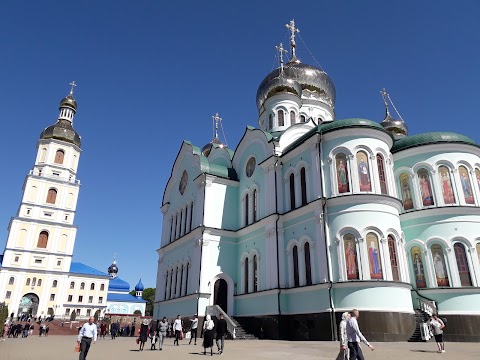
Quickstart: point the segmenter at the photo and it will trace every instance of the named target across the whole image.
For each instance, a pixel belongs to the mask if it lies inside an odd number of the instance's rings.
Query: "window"
[[[271,113],[269,116],[268,124],[268,128],[269,130],[273,128],[273,116]]]
[[[377,165],[379,178],[380,182],[380,186],[381,194],[387,194],[387,188],[385,172],[384,161],[384,160],[382,156],[383,155],[377,154]]]
[[[169,299],[173,298],[172,297],[172,292],[173,276],[173,268],[170,273],[170,280],[169,295]]]
[[[249,264],[249,259],[247,258],[245,259],[244,268],[244,292],[246,295],[249,291],[249,268],[248,270]]]
[[[356,240],[353,234],[345,234],[343,237],[344,242],[344,246],[345,260],[347,280],[359,280],[359,271],[357,257]]]
[[[54,214],[51,212],[44,212],[44,216],[46,217],[50,217]]]
[[[306,119],[305,115],[301,115],[300,117],[300,121],[303,123],[307,122],[306,121]]]
[[[32,286],[35,286],[36,284],[36,278],[35,276],[32,280]]]
[[[336,155],[335,159],[336,167],[337,183],[338,193],[346,193],[350,191],[349,188],[349,175],[348,171],[346,155],[342,153],[340,153]]]
[[[65,155],[63,150],[57,150],[56,153],[55,157],[54,162],[58,164],[63,164],[64,159],[64,155]]]
[[[366,192],[371,191],[371,181],[370,177],[369,168],[368,157],[366,153],[362,151],[359,151],[356,156],[358,169],[359,184],[359,188],[361,192]]]
[[[179,269],[177,266],[175,273],[175,282],[174,286],[175,285],[173,293],[174,297],[177,297],[177,287],[179,278],[178,274],[179,276]]]
[[[67,308],[65,312],[65,315],[68,316],[70,315],[71,309],[69,308]]]
[[[57,279],[56,281],[55,279],[52,284],[52,287],[55,288],[57,287],[58,283]]]
[[[80,286],[80,290],[84,290],[85,288],[85,284],[83,281]]]
[[[165,284],[164,299],[166,300],[167,298],[168,281],[169,279],[169,272],[167,271],[165,278]]]
[[[421,169],[417,172],[420,189],[420,193],[422,201],[423,206],[429,206],[434,205],[434,199],[433,194],[431,189],[431,185],[429,173],[426,169]]]
[[[258,291],[258,262],[257,255],[254,255],[253,258],[253,291],[256,292]]]
[[[67,302],[72,302],[73,300],[73,295],[68,295],[68,299]]]
[[[74,289],[75,285],[74,281],[73,283],[72,281],[70,284],[70,289]]]
[[[182,296],[183,284],[184,268],[182,264],[180,272],[180,282],[179,286],[180,288],[179,292],[179,296]]]
[[[14,277],[10,277],[9,281],[9,285],[13,285],[14,283]]]
[[[88,317],[91,316],[91,309],[87,309],[86,314]]]
[[[461,284],[461,286],[472,286],[472,285],[467,258],[464,246],[457,242],[454,246],[455,256]]]
[[[307,204],[307,198],[306,179],[306,171],[304,167],[302,167],[300,173],[300,180],[301,192],[302,206]]]
[[[53,189],[49,189],[48,192],[46,202],[51,204],[55,204],[56,200],[57,192],[57,190]]]
[[[26,286],[29,286],[31,282],[31,279],[29,278],[27,278],[26,282]]]
[[[42,148],[40,155],[40,157],[39,162],[41,163],[45,162],[47,150],[46,148]]]
[[[461,186],[462,188],[465,201],[466,204],[474,204],[474,198],[468,170],[464,166],[460,166],[458,170],[460,177]]]
[[[406,172],[402,172],[399,177],[402,197],[402,201],[404,210],[410,210],[414,208],[413,202],[413,198],[411,189],[410,178],[409,174]]]
[[[51,294],[50,297],[50,301],[54,301],[55,299],[55,294]]]
[[[14,262],[18,262],[19,260],[19,256],[15,256]]]
[[[244,207],[245,215],[244,213],[245,219],[245,225],[248,225],[249,223],[249,196],[247,193],[245,196]]]
[[[257,214],[258,200],[257,191],[255,188],[253,191],[253,222],[256,222],[257,220]]]
[[[292,173],[289,178],[290,194],[290,208],[291,210],[295,209],[295,181],[294,174]]]
[[[91,283],[90,290],[95,290],[95,284],[93,283]]]
[[[60,175],[60,173],[58,172],[52,172],[52,175],[55,176],[59,177]]]
[[[310,246],[309,242],[306,242],[304,245],[304,255],[305,267],[306,281],[306,285],[312,285],[312,280],[311,265],[310,250]]]
[[[449,281],[448,273],[445,260],[443,249],[440,244],[435,244],[431,246],[431,253],[433,260],[433,262],[435,273],[437,285],[439,287],[446,287],[450,286]]]
[[[5,297],[6,299],[10,299],[11,295],[11,291],[7,291]]]
[[[104,291],[105,288],[105,284],[101,284],[100,287],[100,291]]]
[[[456,202],[453,187],[452,178],[451,180],[450,170],[448,167],[444,166],[440,166],[438,169],[438,173],[440,180],[441,186],[444,202],[446,204],[453,204]]]
[[[42,284],[42,279],[38,279],[37,286],[41,286]]]
[[[300,283],[299,278],[299,272],[298,253],[298,247],[295,245],[293,248],[292,252],[293,262],[293,286],[295,287],[299,287]]]
[[[103,302],[103,297],[99,297],[98,302],[100,304],[104,303]]]
[[[81,303],[83,302],[83,296],[81,295],[79,296],[78,297],[78,302]]]
[[[184,213],[183,208],[180,212],[180,221],[179,232],[179,236],[183,236],[184,232]]]
[[[388,235],[388,243],[390,259],[390,263],[392,271],[392,275],[393,281],[399,281],[399,273],[397,257],[397,253],[395,239],[390,235]]]
[[[320,117],[318,117],[317,122],[319,124],[321,124],[323,121],[324,120]]]
[[[31,210],[29,207],[26,212],[27,215],[29,215],[31,211]]]
[[[370,272],[370,278],[379,280],[383,278],[383,271],[381,261],[381,254],[378,237],[375,233],[368,233],[365,238],[368,249],[368,256]]]
[[[64,220],[67,221],[68,219],[68,215],[65,215]]]
[[[37,248],[46,248],[48,243],[48,239],[49,235],[47,231],[43,231],[41,232],[40,232],[37,243]],[[37,263],[36,259],[35,262]],[[41,264],[41,261],[40,262]]]
[[[290,121],[291,125],[292,125],[296,123],[296,118],[295,113],[294,111],[290,111]]]
[[[278,113],[278,126],[284,126],[284,112],[283,110],[279,110]]]
[[[88,301],[88,303],[93,303],[93,296],[89,296]]]
[[[189,273],[189,269],[190,265],[191,264],[187,263],[185,271],[186,272],[185,275],[185,295],[188,295],[188,287]]]
[[[57,266],[61,266],[61,262],[59,259],[57,262]]]
[[[79,316],[80,316],[80,309],[76,309],[76,315]]]
[[[194,204],[192,200],[190,207],[190,218],[189,229],[191,232],[192,228],[193,212],[194,206],[193,208]]]

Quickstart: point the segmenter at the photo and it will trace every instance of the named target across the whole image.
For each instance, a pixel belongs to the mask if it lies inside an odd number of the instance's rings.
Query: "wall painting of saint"
[[[400,182],[401,189],[402,199],[404,210],[408,210],[413,209],[413,200],[410,183],[410,177],[408,173],[404,172],[405,173],[401,173],[399,178]]]
[[[466,204],[474,204],[474,200],[473,193],[470,181],[470,177],[468,171],[464,166],[460,166],[459,169],[459,174],[462,188]]]
[[[431,246],[431,250],[437,283],[438,287],[449,286],[449,282],[448,275],[445,263],[445,259],[443,250],[441,246],[437,244]]]
[[[424,271],[424,267],[422,259],[422,255],[421,251],[419,247],[414,246],[411,250],[411,256],[414,273],[415,280],[417,289],[418,288],[426,288],[426,281]]]
[[[356,245],[355,237],[351,234],[346,234],[343,238],[344,242],[344,246],[346,266],[347,276],[347,280],[359,280],[359,273],[357,260]]]
[[[420,169],[417,174],[418,174],[418,178],[420,187],[421,195],[423,206],[429,206],[434,205],[434,201],[433,194],[431,188],[430,179],[428,171],[425,169]]]
[[[440,179],[441,185],[444,201],[445,204],[451,204],[455,203],[455,198],[449,169],[445,166],[440,166],[438,170]]]
[[[370,275],[371,279],[383,279],[383,274],[381,265],[380,250],[378,238],[376,234],[372,233],[368,233],[366,236],[366,242],[368,246],[368,254],[370,271]]]
[[[358,170],[359,182],[360,191],[371,191],[370,175],[369,173],[368,158],[366,153],[361,151],[356,154]]]
[[[480,243],[477,243],[476,246],[476,250],[479,262],[480,262]]]
[[[480,190],[480,171],[479,169],[475,169],[475,172],[477,184]]]
[[[336,155],[336,171],[337,181],[338,193],[345,193],[349,192],[349,180],[347,164],[346,155],[342,153],[340,153]]]

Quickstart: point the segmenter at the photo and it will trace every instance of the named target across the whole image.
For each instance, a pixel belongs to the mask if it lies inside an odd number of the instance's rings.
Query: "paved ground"
[[[297,342],[261,340],[253,341],[231,340],[226,342],[225,354],[221,358],[228,359],[269,359],[300,360],[305,359],[334,360],[337,354],[338,344],[333,342]],[[200,359],[204,356],[200,346],[188,345],[186,340],[182,341],[180,346],[173,346],[173,339],[167,339],[163,351],[151,351],[148,342],[143,352],[137,352],[138,347],[135,343],[134,338],[118,338],[114,340],[108,339],[99,341],[93,346],[87,360],[121,359],[136,360],[167,358],[176,360],[191,359]],[[50,336],[46,338],[34,336],[26,339],[8,339],[4,342],[0,341],[0,360],[78,360],[78,353],[73,352],[76,341],[74,336]],[[375,343],[376,349],[373,353],[366,348],[365,353],[367,360],[389,360],[406,359],[410,360],[439,359],[437,358],[459,360],[479,358],[480,350],[480,343],[446,343],[446,354],[436,354],[436,346],[434,342],[428,343]],[[217,360],[219,355],[214,355]]]

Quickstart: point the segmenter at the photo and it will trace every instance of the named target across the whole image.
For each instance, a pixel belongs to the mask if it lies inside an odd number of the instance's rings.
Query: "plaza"
[[[319,342],[315,341],[307,342],[300,341],[296,342],[264,340],[231,340],[226,342],[224,358],[231,359],[270,359],[289,358],[298,360],[307,359],[329,360],[335,359],[338,349],[338,342]],[[194,359],[202,353],[201,340],[196,345],[188,345],[188,340],[182,340],[180,346],[173,346],[173,338],[166,339],[163,350],[151,351],[149,341],[145,345],[145,349],[142,353],[138,353],[134,337],[98,340],[96,344],[92,345],[88,360],[104,359],[108,358],[117,359],[146,359],[173,358],[178,360],[185,359]],[[8,339],[4,342],[0,342],[0,360],[49,360],[53,359],[58,360],[78,359],[78,353],[73,352],[76,340],[74,336],[54,336],[44,337],[32,336],[25,339],[20,338]],[[403,343],[375,343],[376,349],[372,352],[366,349],[364,354],[368,360],[392,360],[408,358],[412,360],[421,359],[434,359],[439,358],[460,360],[477,358],[480,349],[480,345],[476,343],[446,343],[446,353],[440,354],[435,353],[436,347],[435,342],[421,343]]]

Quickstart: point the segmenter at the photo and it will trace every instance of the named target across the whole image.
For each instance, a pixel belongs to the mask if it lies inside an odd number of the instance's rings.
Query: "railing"
[[[61,181],[68,182],[76,184],[80,184],[80,180],[69,178],[71,177],[61,177],[57,175],[50,174],[46,174],[42,173],[40,174],[37,172],[32,171],[34,170],[30,170],[29,173],[29,175],[33,175],[35,176],[49,178]]]
[[[227,323],[227,328],[231,335],[234,340],[236,337],[236,326],[237,326],[229,316],[222,310],[220,306],[216,305],[212,305],[214,306],[207,306],[206,308],[205,315],[210,315],[211,317],[215,316],[218,319],[221,313],[222,314]]]
[[[430,330],[429,324],[427,323],[422,323],[418,325],[420,325],[420,329],[421,335],[422,340],[426,340],[426,341],[430,340],[432,336]]]
[[[437,309],[435,303],[436,302],[423,300],[418,298],[420,310],[425,313],[426,313],[431,316],[436,313],[437,313]]]

